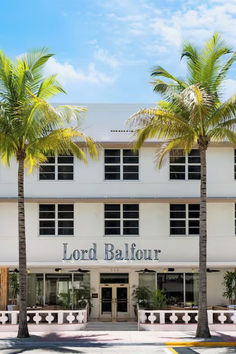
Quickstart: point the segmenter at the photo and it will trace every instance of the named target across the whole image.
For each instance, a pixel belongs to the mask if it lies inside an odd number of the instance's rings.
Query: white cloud
[[[54,74],[58,74],[58,79],[65,84],[65,83],[70,82],[88,83],[103,84],[109,84],[114,81],[114,77],[111,77],[104,73],[97,70],[94,63],[90,63],[86,72],[81,70],[66,62],[62,63],[58,61],[53,57],[48,60],[46,65],[45,72],[46,75]]]
[[[124,1],[118,1],[112,2],[113,7],[112,13],[107,14],[114,24],[118,24],[120,31],[116,34],[127,41],[129,39],[133,44],[139,36],[142,43],[144,51],[152,45],[164,47],[170,52],[171,49],[178,49],[184,40],[190,40],[198,45],[202,43],[211,36],[214,31],[220,31],[231,45],[236,45],[236,37],[235,33],[236,23],[236,0],[230,0],[188,1],[186,0],[178,2],[178,10],[172,10],[171,6],[165,6],[157,7],[157,2],[149,0],[128,0]],[[150,49],[147,53],[150,54]],[[166,51],[162,50],[163,54]]]
[[[222,92],[224,93],[224,98],[223,96],[224,100],[225,100],[231,97],[232,95],[236,93],[236,80],[230,79],[226,79],[223,85],[222,90],[223,88]]]
[[[120,64],[118,60],[114,55],[110,55],[107,51],[101,48],[99,48],[95,51],[94,56],[94,58],[99,61],[108,65],[112,68],[114,69],[118,68]]]

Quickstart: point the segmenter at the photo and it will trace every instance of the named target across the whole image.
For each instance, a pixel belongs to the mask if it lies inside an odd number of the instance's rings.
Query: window
[[[170,204],[170,235],[199,235],[200,227],[200,204]]]
[[[201,178],[201,170],[200,157],[200,153],[199,149],[194,149],[186,156],[184,151],[180,149],[175,149],[171,151],[170,152],[170,180],[174,179],[185,180],[185,179],[192,180],[197,180]]]
[[[48,157],[46,162],[40,165],[39,172],[39,179],[42,180],[73,180],[73,167],[74,159],[73,155],[61,155],[57,156],[50,156]]]
[[[129,282],[129,274],[127,273],[100,273],[100,283],[103,284],[128,284]]]
[[[139,153],[134,151],[130,149],[122,149],[124,150],[116,149],[105,149],[104,154],[105,176],[105,180],[139,180]]]
[[[199,275],[196,273],[157,273],[157,288],[164,291],[166,296],[168,305],[186,305],[190,306],[199,304],[198,303],[199,279]]]
[[[145,288],[144,287],[149,289],[149,290],[153,291],[155,290],[155,286],[156,272],[142,272],[144,273],[139,273],[139,287]]]
[[[105,204],[104,216],[105,218],[105,235],[110,236],[122,235],[124,236],[135,235],[139,235],[139,204]]]
[[[70,236],[74,235],[74,204],[39,204],[39,234],[43,236],[43,235],[64,236]]]

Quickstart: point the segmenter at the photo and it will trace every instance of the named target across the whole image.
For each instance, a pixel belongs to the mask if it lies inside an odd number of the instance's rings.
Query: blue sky
[[[200,46],[216,30],[221,32],[230,45],[236,50],[236,0],[212,0],[208,1],[192,0],[52,0],[9,0],[1,2],[0,47],[12,58],[25,52],[30,49],[45,46],[49,48],[56,56],[47,64],[46,73],[57,73],[67,92],[66,96],[57,96],[53,102],[65,102],[69,103],[86,102],[120,103],[125,102],[156,102],[159,98],[153,93],[150,83],[150,70],[155,65],[161,65],[176,75],[183,76],[185,71],[184,62],[180,62],[179,56],[183,41],[191,41]],[[236,91],[236,64],[225,85],[226,97]]]

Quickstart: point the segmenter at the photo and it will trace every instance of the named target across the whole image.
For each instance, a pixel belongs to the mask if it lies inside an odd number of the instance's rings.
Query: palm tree
[[[231,66],[236,59],[236,54],[224,43],[219,34],[215,33],[200,51],[189,43],[184,45],[181,58],[185,57],[187,64],[187,76],[185,80],[179,79],[172,75],[160,66],[154,68],[151,74],[154,78],[153,84],[155,92],[159,93],[163,98],[154,109],[142,109],[129,119],[128,124],[133,128],[136,140],[135,145],[136,149],[140,148],[147,139],[154,138],[164,140],[157,157],[160,167],[165,155],[175,148],[184,150],[188,154],[195,145],[199,148],[201,161],[200,206],[199,265],[199,299],[198,322],[196,337],[206,338],[210,336],[207,313],[207,275],[206,271],[207,259],[207,211],[206,207],[207,191],[207,175],[206,152],[210,142],[226,140],[235,145],[236,141],[235,125],[236,121],[236,93],[225,102],[221,102],[224,80]]]
[[[18,165],[18,221],[19,243],[19,321],[18,338],[29,337],[27,322],[26,296],[27,288],[27,272],[25,226],[24,193],[24,168],[28,167],[30,171],[41,163],[47,161],[47,156],[58,154],[74,154],[77,158],[86,162],[86,147],[89,153],[93,157],[97,157],[97,149],[91,138],[85,135],[80,131],[79,124],[79,114],[84,109],[72,106],[62,106],[55,108],[50,105],[47,100],[56,94],[65,92],[57,81],[55,75],[44,78],[43,73],[45,64],[52,55],[45,49],[40,50],[34,50],[19,58],[15,61],[11,61],[1,50],[0,55],[0,155],[2,162],[9,165],[12,158],[16,158]],[[83,141],[85,149],[77,144],[76,140]]]

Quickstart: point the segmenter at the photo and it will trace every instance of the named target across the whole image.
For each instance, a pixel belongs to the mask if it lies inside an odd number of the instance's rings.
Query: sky
[[[155,103],[160,99],[152,90],[150,74],[152,68],[158,64],[178,77],[185,77],[185,65],[184,60],[180,61],[181,48],[184,42],[189,41],[200,47],[216,31],[220,32],[229,45],[236,51],[236,0],[80,0],[8,0],[1,2],[0,40],[0,48],[13,59],[33,48],[47,47],[55,56],[48,61],[45,74],[58,74],[58,78],[67,92],[67,95],[57,95],[52,102],[76,103],[81,102],[92,103]],[[236,91],[236,63],[225,84],[225,99]]]

